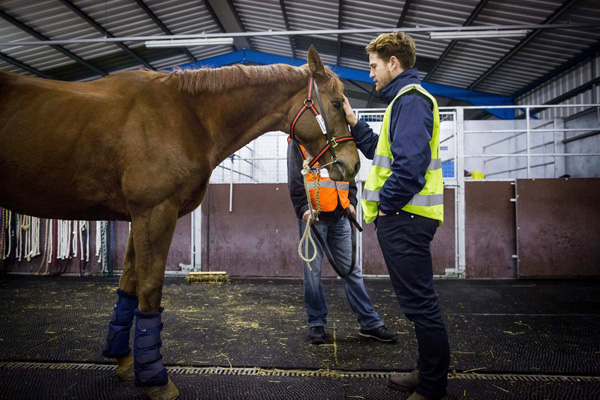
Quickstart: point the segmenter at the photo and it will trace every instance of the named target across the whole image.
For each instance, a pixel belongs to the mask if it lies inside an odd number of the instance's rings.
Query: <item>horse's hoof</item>
[[[134,380],[134,367],[133,369],[134,362],[134,357],[130,354],[126,356],[117,360],[118,364],[116,372],[117,377],[124,381],[130,381]]]
[[[145,392],[148,397],[152,400],[176,400],[179,396],[179,391],[173,383],[169,376],[167,385],[158,386],[154,386],[146,387]]]

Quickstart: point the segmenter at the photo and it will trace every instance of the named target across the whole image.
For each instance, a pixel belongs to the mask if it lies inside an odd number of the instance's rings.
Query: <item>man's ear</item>
[[[402,69],[402,67],[399,60],[394,56],[391,56],[388,62],[388,63],[390,66],[391,71],[399,70],[400,72]]]

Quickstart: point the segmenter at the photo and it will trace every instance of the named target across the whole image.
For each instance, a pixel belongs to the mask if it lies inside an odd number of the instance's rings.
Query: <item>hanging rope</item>
[[[307,263],[309,269],[311,270],[310,262],[311,262],[316,258],[317,252],[317,246],[312,236],[310,227],[313,222],[316,221],[321,211],[321,207],[320,203],[319,194],[320,170],[318,168],[315,173],[309,166],[308,160],[304,160],[302,172],[304,183],[305,191],[307,198],[309,211],[310,215],[305,227],[305,229],[300,241],[298,248],[298,253],[301,259]],[[308,185],[307,176],[310,172],[313,176],[316,204],[316,212],[313,212],[313,208]],[[313,250],[313,254],[311,258],[308,258],[309,250],[309,244]]]
[[[3,267],[4,261],[5,238],[5,234],[7,217],[7,210],[0,208],[0,267]]]
[[[44,251],[41,263],[36,275],[40,275],[41,269],[45,264],[45,269],[42,275],[49,275],[48,267],[51,257],[48,256],[51,251],[51,241],[50,226],[52,222],[51,220],[46,220],[45,227],[44,242],[45,240]]]
[[[100,227],[101,233],[101,262],[102,266],[101,271],[102,276],[107,276],[109,271],[108,268],[108,248],[107,241],[108,243],[107,232],[107,222],[103,220],[100,224],[101,228]]]

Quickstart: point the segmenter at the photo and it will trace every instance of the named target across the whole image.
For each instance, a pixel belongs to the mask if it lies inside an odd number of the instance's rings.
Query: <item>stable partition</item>
[[[511,181],[483,181],[469,180],[465,182],[464,234],[465,246],[465,278],[572,277],[600,276],[600,179],[563,179],[527,179]],[[193,225],[191,215],[179,218],[168,258],[167,272],[184,272],[196,262],[202,270],[225,271],[231,276],[302,277],[302,264],[298,254],[299,228],[292,206],[286,184],[212,184],[202,205],[201,224]],[[457,222],[455,188],[447,188],[444,193],[445,222],[439,229],[431,246],[435,275],[452,277],[458,259]],[[46,268],[41,255],[27,260],[6,259],[2,268],[4,272],[33,273],[44,271],[77,274],[82,272],[81,261],[77,259],[59,261],[51,268]],[[362,240],[362,266],[365,275],[388,275],[377,241],[374,224],[365,225]],[[115,222],[112,229],[111,250],[115,274],[122,268],[129,230],[129,222]],[[94,246],[96,236],[93,222],[90,228],[90,261],[85,264],[84,274],[99,274],[101,268]],[[192,256],[194,235],[200,235],[201,249]],[[325,259],[324,277],[336,275]],[[41,251],[44,255],[46,243],[42,243]]]
[[[467,181],[465,187],[465,275],[466,279],[485,278],[557,277],[600,276],[600,179],[541,179],[508,181]],[[236,184],[233,190],[232,211],[229,211],[229,185],[211,185],[210,197],[203,202],[202,263],[204,269],[224,270],[233,275],[276,277],[280,276],[301,277],[301,264],[297,251],[299,236],[299,229],[289,198],[286,185],[272,184],[256,185]],[[439,228],[431,247],[435,275],[442,276],[455,267],[457,256],[456,241],[455,197],[453,188],[447,188],[444,193],[445,209],[445,223]],[[369,275],[388,275],[377,241],[374,224],[363,224],[362,247],[363,273]],[[324,269],[324,276],[335,276],[328,264]]]

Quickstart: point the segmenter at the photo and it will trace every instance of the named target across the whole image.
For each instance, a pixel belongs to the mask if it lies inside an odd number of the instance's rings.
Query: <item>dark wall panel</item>
[[[433,262],[434,275],[444,275],[446,269],[455,268],[455,193],[454,189],[444,189],[444,221],[443,226],[439,226],[431,245],[431,250]]]
[[[362,225],[363,229],[362,238],[363,253],[362,258],[363,264],[363,274],[388,274],[387,268],[378,242],[377,235],[374,222],[367,224],[363,221],[359,221]]]
[[[191,264],[191,246],[190,242],[191,232],[191,214],[178,219],[168,256],[167,261],[166,271],[181,271],[180,264]],[[119,221],[115,223],[114,234],[115,236],[114,243],[116,243],[115,254],[115,270],[122,270],[128,240],[129,230],[129,222]]]
[[[514,186],[511,182],[474,181],[465,183],[465,193],[466,213],[465,220],[466,278],[513,278],[517,277],[516,266],[516,261],[512,256],[516,253],[515,220],[515,203],[510,201],[514,196]]]
[[[551,277],[600,276],[600,179],[561,179],[517,180],[518,208],[518,224],[519,228],[518,241],[520,262],[519,269],[521,277]]]
[[[445,275],[445,268],[454,268],[455,249],[454,240],[455,213],[454,198],[454,189],[445,189],[444,194],[444,224],[437,231],[431,246],[434,274],[439,275]],[[363,223],[363,272],[366,274],[389,274],[382,255],[374,228],[374,223],[366,224]]]
[[[515,187],[509,182],[466,182],[466,278],[517,278],[516,262],[511,256],[516,253],[516,212],[518,212],[519,233],[520,277],[539,277],[600,276],[600,179],[517,180],[518,199],[516,211],[513,201]],[[233,188],[233,212],[229,213],[229,185],[211,185],[209,190],[210,200],[206,198],[203,203],[202,240],[202,265],[204,269],[227,271],[231,275],[278,277],[302,277],[301,262],[297,252],[299,237],[298,227],[286,184],[236,184]],[[455,253],[454,189],[447,189],[444,194],[445,208],[445,223],[437,232],[432,245],[435,275],[444,275],[445,269],[454,267]],[[190,241],[191,219],[189,214],[178,220],[167,264],[167,271],[180,271],[180,264],[191,264]],[[377,240],[373,224],[364,224],[363,241],[363,270],[365,274],[388,274]],[[115,254],[115,270],[121,270],[128,237],[128,222],[116,222],[114,232]],[[40,270],[41,256],[28,261],[5,260],[3,271],[32,273]],[[85,272],[98,273],[101,268],[95,255],[95,223],[91,227],[91,256]],[[50,272],[79,273],[79,260],[73,260],[69,263],[62,261]],[[335,276],[334,272],[325,260],[323,276]]]
[[[225,271],[230,275],[286,277],[302,277],[302,265],[297,251],[299,240],[299,229],[286,184],[235,184],[233,188],[233,198],[232,213],[229,212],[229,185],[216,184],[210,186],[207,196],[202,205],[203,210],[202,237],[202,264],[215,271]]]

